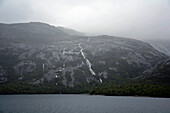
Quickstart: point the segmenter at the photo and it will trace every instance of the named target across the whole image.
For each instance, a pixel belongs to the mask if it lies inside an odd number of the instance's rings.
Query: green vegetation
[[[147,84],[120,84],[122,85],[117,84],[113,84],[111,85],[107,85],[98,87],[94,89],[90,92],[90,95],[99,95],[116,96],[143,96],[160,97],[170,97],[170,86],[161,85]]]
[[[0,87],[0,94],[61,94],[59,93],[66,94],[75,94],[88,93],[89,91],[88,89],[83,87],[77,86],[76,86],[73,88],[65,87],[64,85],[60,85],[60,83],[57,87],[54,82],[49,83],[39,84],[34,85],[32,84],[27,84],[21,83],[17,82],[19,83],[15,83],[1,84]]]
[[[141,96],[160,97],[170,97],[170,86],[164,85],[146,84],[135,83],[133,84],[111,84],[113,85],[105,84],[91,84],[88,86],[75,86],[72,88],[66,87],[62,85],[59,84],[59,86],[53,85],[51,85],[55,83],[51,82],[53,83],[48,83],[35,85],[19,83],[15,83],[1,84],[0,89],[0,94],[61,94],[59,93],[66,94],[77,94],[88,93],[91,95],[97,95],[116,96]]]

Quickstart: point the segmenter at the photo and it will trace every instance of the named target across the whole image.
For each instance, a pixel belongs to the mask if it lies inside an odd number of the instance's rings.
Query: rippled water
[[[106,96],[100,96],[80,95],[0,95],[0,113],[170,113],[170,99],[168,98],[157,98],[137,97],[126,97]]]

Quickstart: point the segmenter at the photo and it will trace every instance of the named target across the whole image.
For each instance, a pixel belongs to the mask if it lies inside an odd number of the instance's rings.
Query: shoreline
[[[127,96],[123,95],[117,96],[111,95],[113,96],[108,95],[110,96],[106,95],[97,95],[83,94],[0,94],[0,96],[19,96],[17,95],[25,96],[36,95],[34,96],[41,95],[45,95],[43,96],[47,95],[45,96],[50,95],[54,95],[52,96],[56,95],[60,96],[58,95],[62,96],[71,95],[76,95],[74,96],[78,95],[76,96],[80,95],[78,96],[83,95],[90,96],[94,96],[98,97],[96,96],[110,97],[134,97],[147,98],[165,98],[170,99],[170,97],[159,97],[145,96]]]

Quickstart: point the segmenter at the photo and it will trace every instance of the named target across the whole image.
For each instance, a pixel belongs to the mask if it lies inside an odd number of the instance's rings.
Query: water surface
[[[0,113],[170,113],[170,99],[168,98],[159,98],[139,97],[128,97],[108,96],[100,96],[80,95],[0,95]]]

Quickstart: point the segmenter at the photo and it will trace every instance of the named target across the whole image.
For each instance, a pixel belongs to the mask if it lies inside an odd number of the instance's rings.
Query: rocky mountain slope
[[[87,36],[73,35],[64,30],[57,27],[42,23],[33,22],[31,23],[9,24],[0,24],[0,84],[18,83],[17,82],[28,84],[36,84],[53,83],[57,87],[66,86],[64,87],[74,88],[74,86],[83,86],[95,83],[120,82],[129,79],[133,79],[139,76],[148,69],[156,66],[158,62],[166,61],[168,57],[156,50],[151,46],[147,43],[140,41],[132,39],[110,36],[103,35],[99,36]]]
[[[150,70],[145,72],[143,77],[141,78],[140,78],[143,82],[148,83],[163,84],[170,84],[170,59],[169,59],[165,61],[160,63],[154,68]]]
[[[57,28],[64,32],[64,33],[75,36],[85,36],[86,34],[87,33],[79,32],[77,31],[72,29],[66,28],[59,26]]]
[[[163,53],[168,56],[170,56],[170,40],[158,40],[154,39],[156,40],[152,39],[154,40],[145,40],[145,42],[147,42],[152,45],[155,49]]]

